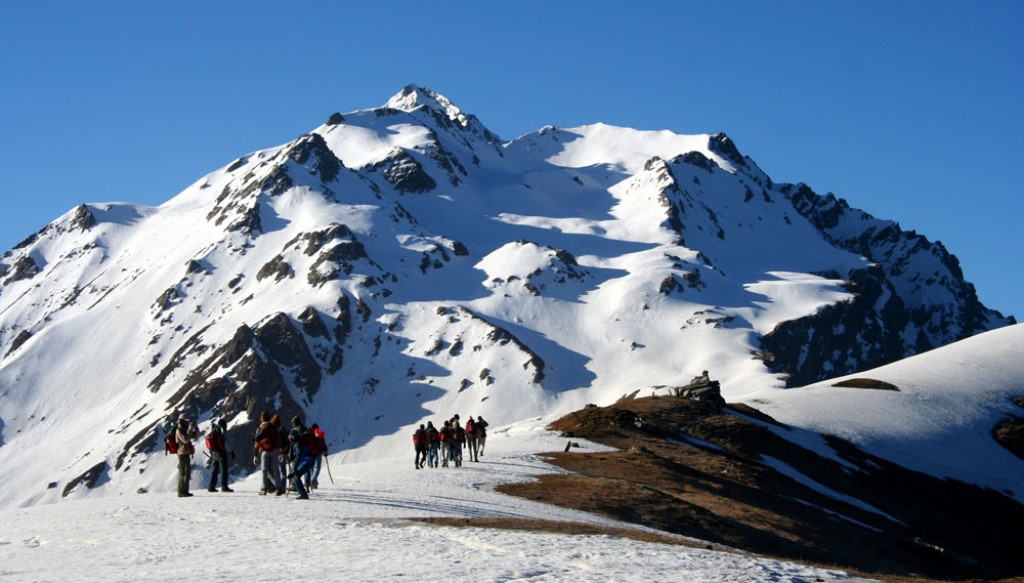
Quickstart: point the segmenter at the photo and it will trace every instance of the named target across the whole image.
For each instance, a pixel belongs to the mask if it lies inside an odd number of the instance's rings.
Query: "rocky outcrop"
[[[369,167],[370,171],[381,170],[383,178],[399,192],[404,193],[424,193],[432,191],[437,187],[437,183],[424,169],[422,165],[405,150],[401,148],[397,148],[385,159]]]
[[[762,339],[762,346],[768,355],[766,362],[772,370],[789,375],[788,385],[794,386],[879,366],[1015,322],[981,305],[973,286],[964,280],[958,261],[939,242],[933,243],[913,231],[903,232],[896,223],[878,220],[831,195],[820,196],[804,185],[784,185],[781,189],[795,208],[834,246],[867,258],[874,265],[848,274],[831,274],[847,280],[846,289],[855,295],[852,300],[823,308],[811,316],[781,324]]]

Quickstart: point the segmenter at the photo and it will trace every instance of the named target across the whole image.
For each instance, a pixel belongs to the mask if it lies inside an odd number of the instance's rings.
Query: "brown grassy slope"
[[[565,507],[576,508],[765,555],[857,570],[865,573],[952,580],[1004,578],[1024,575],[1024,553],[1019,553],[1019,532],[1024,523],[1024,506],[997,492],[913,472],[871,456],[842,440],[828,438],[828,443],[848,462],[844,465],[817,455],[778,435],[809,438],[810,434],[778,424],[751,408],[736,404],[721,411],[687,399],[664,397],[622,401],[608,408],[588,407],[551,424],[569,438],[578,437],[615,447],[621,451],[602,453],[561,452],[549,454],[552,463],[575,473],[570,475],[547,475],[532,483],[500,486],[503,492]],[[829,497],[790,478],[767,465],[780,462],[840,495]],[[843,496],[864,504],[843,502]]]

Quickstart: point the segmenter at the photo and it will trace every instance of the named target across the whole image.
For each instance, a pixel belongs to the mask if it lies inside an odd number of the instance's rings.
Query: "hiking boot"
[[[191,493],[180,493],[179,492],[178,497],[190,497],[194,495]]]
[[[229,488],[230,487],[223,487],[219,490],[222,492],[234,492],[234,490]]]
[[[214,487],[210,487],[206,490],[209,492],[215,492],[218,490]]]
[[[311,485],[313,489],[317,489],[318,487],[318,482],[317,480],[313,480]]]
[[[276,492],[276,496],[280,496],[285,494],[286,492],[286,490],[284,489],[280,489]]]
[[[266,489],[261,489],[259,492],[260,497],[261,496],[263,496],[267,495],[267,491]]]
[[[309,498],[310,497],[306,494],[302,494],[298,496],[297,495],[296,500],[308,500]]]

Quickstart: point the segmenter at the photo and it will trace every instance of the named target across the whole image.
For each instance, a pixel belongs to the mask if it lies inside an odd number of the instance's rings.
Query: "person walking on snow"
[[[184,417],[180,417],[178,421],[175,438],[177,444],[178,466],[179,471],[178,480],[178,497],[189,497],[194,495],[189,492],[191,473],[191,461],[195,451],[192,440],[198,437],[197,429]]]
[[[302,425],[300,418],[297,416],[292,418],[292,430],[289,437],[290,445],[289,457],[293,470],[287,476],[292,482],[294,488],[298,493],[297,500],[309,500],[308,493],[303,484],[303,479],[312,469],[315,458],[313,454],[315,436]]]
[[[474,427],[478,436],[478,456],[483,456],[487,433],[486,432],[486,428],[489,424],[482,417],[478,415]]]
[[[309,427],[312,434],[316,441],[317,448],[314,457],[313,469],[307,475],[305,484],[308,490],[314,489],[318,489],[318,479],[321,469],[321,464],[322,458],[328,455],[325,432],[319,428],[318,424],[314,423]]]
[[[438,466],[439,441],[440,437],[438,430],[432,425],[432,422],[428,421],[426,430],[427,434],[427,463],[429,468],[437,468]]]
[[[414,433],[413,438],[415,457],[415,469],[420,469],[422,468],[427,456],[427,436],[425,427],[422,423]]]

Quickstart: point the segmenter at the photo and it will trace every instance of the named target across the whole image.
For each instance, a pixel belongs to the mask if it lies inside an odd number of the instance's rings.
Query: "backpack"
[[[465,427],[465,431],[469,434],[473,434],[474,432],[474,423],[472,418],[471,418],[466,422]]]
[[[434,444],[438,443],[440,439],[440,435],[437,429],[432,427],[427,431],[428,443],[430,444]]]
[[[419,446],[426,445],[426,438],[425,431],[421,429],[417,429],[413,436],[413,442],[415,446]]]
[[[320,442],[320,438],[312,431],[308,431],[303,435],[306,442],[311,456],[319,456],[322,452]]]
[[[223,434],[218,431],[212,431],[206,436],[205,440],[206,446],[208,450],[220,450],[225,449],[225,444]]]
[[[177,430],[173,430],[165,436],[164,442],[165,444],[165,454],[176,455],[178,452],[178,446],[175,435],[176,431]]]

